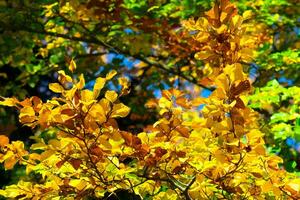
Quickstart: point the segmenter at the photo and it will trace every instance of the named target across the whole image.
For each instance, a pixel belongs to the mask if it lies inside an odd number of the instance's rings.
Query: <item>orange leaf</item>
[[[4,163],[4,168],[7,170],[13,169],[14,165],[16,164],[18,160],[13,156],[12,156],[8,158],[7,158]]]
[[[190,132],[188,128],[181,126],[180,126],[175,129],[184,137],[188,138],[190,134]]]
[[[0,147],[4,147],[9,144],[9,138],[8,137],[4,135],[0,135]]]

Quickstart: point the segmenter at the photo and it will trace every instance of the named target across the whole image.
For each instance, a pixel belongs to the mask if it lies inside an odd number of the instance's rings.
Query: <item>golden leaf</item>
[[[64,89],[59,83],[50,83],[49,85],[49,89],[54,92],[57,93],[61,93],[65,90]]]
[[[207,41],[210,36],[208,33],[204,32],[199,32],[196,36],[195,38],[197,41],[202,43],[203,42],[207,42]]]
[[[227,32],[227,26],[224,24],[222,24],[218,29],[217,27],[216,32],[219,34],[221,34],[225,32],[226,30]]]
[[[86,106],[88,106],[95,102],[95,101],[93,97],[93,92],[87,89],[83,90],[82,90],[80,94],[80,102],[84,104]],[[86,112],[87,112],[87,108],[84,108],[83,111]]]
[[[82,73],[79,77],[79,81],[76,85],[76,86],[78,89],[82,89],[85,85],[85,80],[83,75]]]
[[[251,18],[253,14],[254,13],[250,10],[248,10],[244,12],[243,15],[242,15],[244,20],[247,20]]]
[[[0,105],[12,107],[12,106],[16,106],[16,103],[20,102],[15,98],[14,97],[12,98],[5,98],[0,96]]]
[[[111,106],[109,101],[105,98],[104,98],[100,100],[99,103],[102,107],[105,113],[105,115],[109,113],[111,110]]]
[[[69,83],[67,82],[72,82],[72,78],[70,76],[66,75],[64,71],[63,70],[59,70],[61,71],[58,71],[58,81],[62,84]]]
[[[76,64],[73,59],[72,59],[69,65],[68,69],[73,73],[77,67]]]
[[[101,77],[98,77],[95,82],[95,83],[93,90],[93,94],[95,100],[98,96],[99,96],[100,92],[104,86],[106,81],[106,79]]]
[[[33,108],[31,107],[25,107],[21,109],[20,112],[20,113],[19,117],[28,116],[35,116],[35,112]]]
[[[195,58],[199,60],[203,60],[209,58],[209,57],[214,55],[215,54],[211,51],[208,50],[206,51],[197,52],[195,55]]]
[[[105,98],[109,100],[109,101],[113,103],[114,102],[115,102],[118,96],[118,94],[114,91],[106,91],[105,96]]]
[[[128,79],[124,77],[122,77],[118,79],[119,84],[122,86],[121,93],[120,95],[127,95],[130,91],[130,84]]]
[[[263,184],[261,188],[262,188],[262,192],[266,193],[272,190],[273,188],[273,184],[269,181],[268,181],[264,184]]]
[[[285,189],[291,193],[292,195],[299,194],[300,188],[300,179],[294,179],[296,180],[291,180],[290,182],[285,185]]]
[[[115,70],[113,70],[109,72],[106,76],[106,80],[109,80],[113,78],[117,73],[117,71]]]
[[[119,104],[114,104],[113,107],[111,115],[111,117],[126,117],[130,111],[130,108],[125,105],[122,103],[117,103]]]
[[[97,122],[101,124],[102,123],[106,121],[106,114],[103,108],[99,103],[95,103],[95,105],[94,103],[90,109],[89,113]]]

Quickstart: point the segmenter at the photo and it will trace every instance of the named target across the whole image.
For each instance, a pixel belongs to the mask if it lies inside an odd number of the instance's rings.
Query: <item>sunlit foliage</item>
[[[149,7],[146,1],[65,1],[46,3],[42,7],[43,20],[47,21],[44,27],[23,27],[21,34],[35,31],[47,36],[37,49],[40,62],[48,61],[47,56],[51,55],[46,69],[33,67],[25,60],[17,60],[7,55],[3,62],[19,68],[21,62],[28,68],[19,77],[47,73],[58,67],[65,53],[75,57],[68,59],[68,69],[57,70],[57,80],[47,86],[55,95],[47,100],[34,96],[20,100],[16,97],[1,97],[0,105],[18,110],[20,123],[34,130],[33,145],[28,145],[21,141],[12,141],[5,135],[0,135],[0,161],[6,170],[11,170],[17,165],[25,166],[26,176],[14,184],[5,186],[0,192],[3,197],[17,199],[78,199],[101,198],[117,194],[119,190],[126,191],[133,197],[144,199],[300,199],[300,179],[294,171],[295,164],[289,164],[291,159],[282,159],[283,152],[279,149],[288,137],[299,139],[299,87],[284,88],[275,80],[256,90],[252,84],[261,78],[247,73],[255,60],[266,70],[278,69],[276,65],[285,66],[279,62],[295,67],[299,61],[296,47],[280,52],[271,52],[268,59],[264,59],[263,51],[272,40],[267,27],[274,24],[259,16],[254,10],[247,10],[253,3],[238,4],[244,12],[240,12],[235,4],[227,0],[216,1],[208,11],[202,11],[211,5],[206,1],[198,17],[190,17],[198,11],[188,7],[187,1],[157,4]],[[132,56],[140,61],[131,69],[112,67],[104,55],[112,53]],[[164,77],[170,88],[162,91],[159,99],[142,91]],[[131,120],[143,118],[143,113],[136,114],[143,102],[148,110],[143,108],[144,115],[154,115],[152,122],[139,127],[135,124],[125,127],[122,118]],[[97,73],[92,87],[88,86],[84,73],[103,63],[105,71]],[[102,55],[94,58],[95,63],[74,62],[86,49],[90,47],[88,56]],[[270,17],[268,10],[269,1],[261,1],[256,4],[262,7],[262,16]],[[212,92],[207,98],[190,93],[204,88]],[[135,89],[124,75],[132,74],[139,84]],[[196,84],[191,90],[180,85],[184,81]],[[295,24],[284,16],[280,25]],[[131,92],[135,92],[135,101],[123,102],[131,97]],[[163,17],[174,18],[174,23],[167,23]],[[271,63],[277,60],[275,65],[267,67],[264,63]],[[81,44],[77,41],[90,42],[90,46]],[[94,65],[87,69],[79,65]],[[160,74],[158,69],[172,75]],[[262,77],[262,84],[270,79]],[[124,23],[129,30],[124,31]],[[287,100],[291,105],[284,105]],[[150,13],[148,17],[144,12]]]

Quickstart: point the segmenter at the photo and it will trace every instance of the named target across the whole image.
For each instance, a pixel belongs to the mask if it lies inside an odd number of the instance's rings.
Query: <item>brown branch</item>
[[[187,76],[175,70],[169,69],[165,64],[158,62],[153,61],[148,58],[141,55],[135,54],[137,55],[131,55],[129,51],[118,48],[97,38],[93,36],[89,38],[85,37],[77,37],[65,34],[59,33],[51,32],[44,30],[32,29],[28,27],[22,27],[17,31],[23,31],[47,35],[55,37],[59,37],[67,39],[74,41],[91,43],[100,45],[106,48],[115,53],[124,55],[142,61],[147,64],[151,66],[153,66],[166,72],[170,74],[176,75],[192,83],[208,90],[213,91],[214,89],[215,88],[208,87],[202,84],[198,83],[198,81]]]
[[[191,200],[191,196],[190,198],[188,191],[189,189],[193,184],[196,180],[196,176],[193,177],[193,178],[187,186],[183,192],[184,196],[185,196],[186,200]]]

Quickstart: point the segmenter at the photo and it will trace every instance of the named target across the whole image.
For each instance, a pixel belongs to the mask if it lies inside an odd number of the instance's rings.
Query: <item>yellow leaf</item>
[[[0,100],[0,105],[12,107],[13,106],[15,106],[18,101],[16,98],[5,98],[0,96],[1,102]]]
[[[106,81],[106,79],[101,77],[98,77],[95,82],[95,84],[93,90],[93,94],[95,100],[99,95],[101,90],[104,86]]]
[[[89,113],[93,118],[95,118],[96,121],[101,124],[102,123],[106,121],[106,118],[105,113],[103,108],[100,104],[97,103],[93,104],[93,105],[90,110]]]
[[[235,15],[231,20],[230,29],[233,30],[240,26],[243,20],[241,16],[237,15]]]
[[[107,91],[105,94],[105,98],[109,100],[109,101],[113,103],[115,100],[116,102],[116,100],[118,96],[118,94],[114,91]]]
[[[130,84],[127,78],[123,77],[119,78],[118,81],[119,83],[122,87],[120,95],[127,95],[130,91],[130,87],[129,89]]]
[[[228,75],[229,75],[231,83],[232,82],[234,82],[240,80],[244,80],[244,76],[245,77],[243,72],[243,68],[241,64],[237,63],[238,64],[228,65],[224,68],[224,73]]]
[[[101,145],[100,146],[102,149],[107,150],[111,150],[112,149],[112,145],[109,143],[108,139],[105,139],[100,137],[99,141]]]
[[[26,123],[31,123],[35,121],[37,117],[36,118],[35,113],[32,107],[24,107],[26,108],[22,108],[19,117],[21,123],[29,125],[29,124]]]
[[[77,67],[76,64],[73,59],[72,59],[69,65],[69,67],[68,67],[71,72],[74,72]]]
[[[47,145],[43,143],[35,143],[31,145],[30,149],[34,150],[39,149],[43,150],[46,149],[47,149]]]
[[[100,100],[99,103],[102,107],[105,113],[105,115],[109,113],[111,110],[110,102],[105,98],[104,98]]]
[[[202,51],[197,53],[196,52],[195,57],[196,59],[201,60],[206,59],[215,54],[211,51]]]
[[[278,170],[279,168],[279,163],[283,163],[283,159],[281,157],[274,155],[270,156],[269,157],[267,163],[269,168],[273,169],[274,170]]]
[[[85,180],[71,179],[69,185],[73,186],[74,187],[78,190],[80,191],[86,188],[87,186],[87,182]]]
[[[126,117],[130,111],[130,108],[126,106],[122,103],[117,103],[119,104],[114,104],[113,107],[111,117]]]
[[[0,195],[6,197],[7,197],[7,195],[6,190],[0,190]]]
[[[248,10],[244,12],[243,15],[243,19],[246,20],[251,18],[253,14],[254,13],[250,10]]]
[[[217,28],[216,31],[219,35],[220,34],[224,33],[227,29],[227,26],[224,24],[222,24],[220,28],[219,26],[218,30]]]
[[[159,106],[162,108],[171,108],[172,106],[172,102],[167,99],[168,98],[162,97],[159,99]]]
[[[207,99],[202,97],[197,97],[192,100],[192,105],[194,106],[198,106],[202,104],[206,104],[207,103]]]
[[[273,188],[273,186],[271,182],[269,181],[268,181],[263,185],[261,186],[262,190],[262,192],[266,193],[272,190]]]
[[[260,144],[256,146],[252,149],[259,155],[265,155],[266,154],[266,150],[264,146],[265,145]]]
[[[74,87],[69,90],[67,90],[64,96],[67,98],[65,99],[72,100],[73,100],[75,94],[77,90],[78,89],[74,86],[72,86]]]
[[[218,161],[221,163],[225,163],[228,162],[227,158],[225,153],[219,149],[217,149],[214,153],[213,155],[217,160]]]
[[[64,84],[68,82],[72,82],[72,78],[70,76],[66,75],[64,71],[63,70],[59,70],[61,71],[58,71],[58,79],[60,83]]]
[[[89,105],[94,102],[93,93],[93,92],[87,89],[83,90],[82,90],[80,94],[80,99],[83,104],[88,105]]]
[[[65,90],[64,89],[59,83],[50,83],[49,85],[49,89],[54,92],[57,93],[61,93]]]
[[[109,80],[113,78],[117,73],[117,71],[115,70],[113,70],[109,72],[106,76],[106,80]]]
[[[33,108],[31,107],[25,107],[20,110],[20,114],[19,117],[21,118],[27,116],[35,116],[35,112]]]
[[[285,189],[289,191],[292,195],[299,194],[300,188],[300,179],[294,179],[296,180],[291,180],[291,182],[290,182],[285,185]]]
[[[228,14],[229,13],[223,12],[222,11],[220,18],[221,22],[223,22],[226,18]]]
[[[29,153],[24,149],[24,143],[21,141],[13,141],[12,143],[12,147],[14,150],[14,152],[19,154],[20,155],[25,155]]]
[[[253,50],[249,48],[243,48],[241,51],[241,57],[243,61],[247,62],[251,62],[254,56],[253,54]]]
[[[229,80],[225,73],[224,73],[222,74],[217,77],[215,82],[218,87],[219,90],[219,87],[221,91],[218,92],[223,93],[224,93],[225,97],[226,95],[229,90]],[[224,70],[225,72],[226,67]],[[217,89],[216,91],[218,91]]]
[[[79,78],[79,81],[76,85],[76,86],[78,89],[82,89],[85,85],[85,80],[83,74],[81,74]]]
[[[195,38],[197,41],[202,43],[203,42],[207,42],[208,39],[210,35],[208,33],[204,32],[199,32],[196,36]]]

